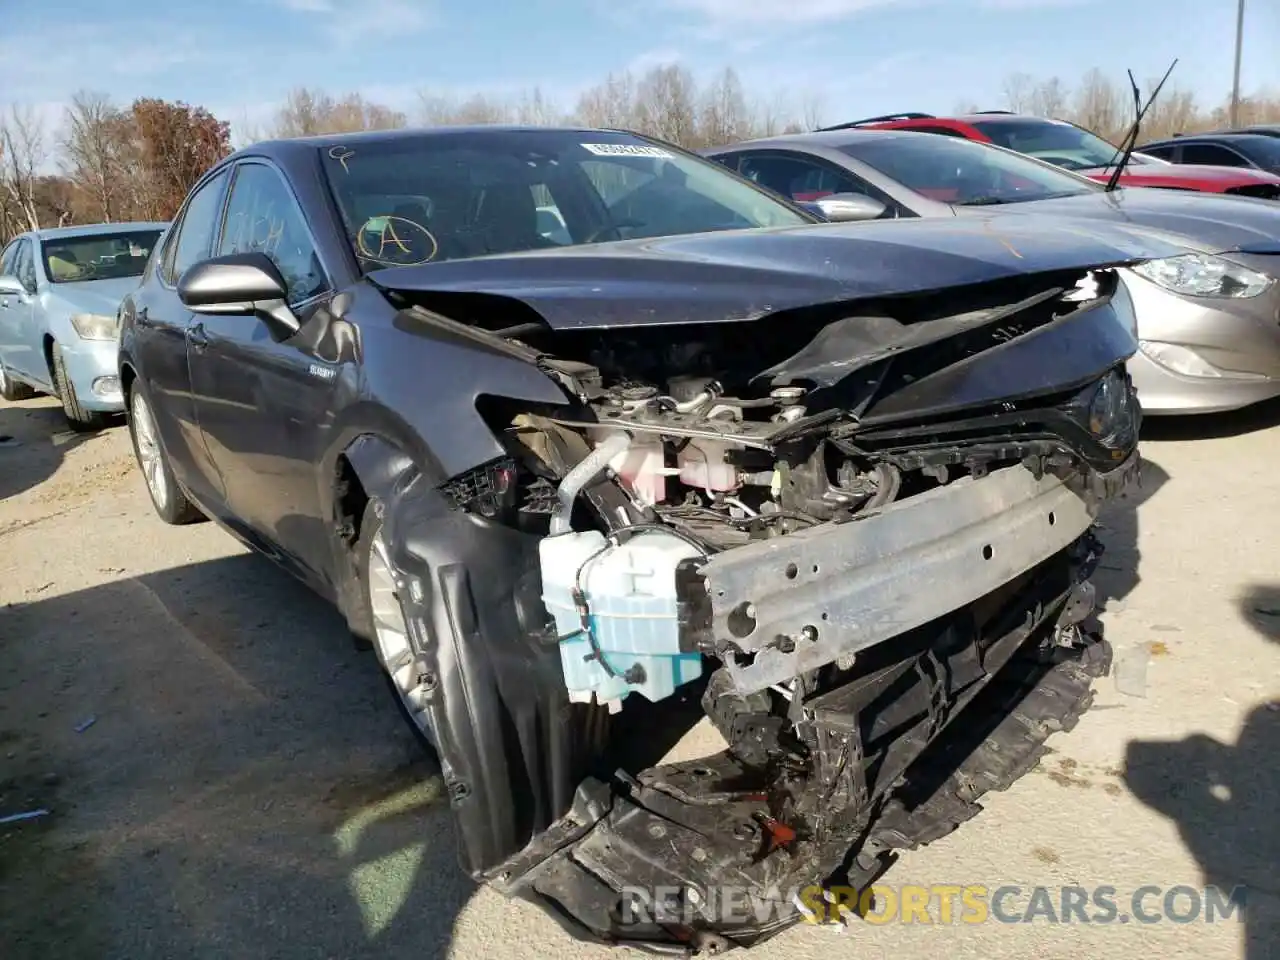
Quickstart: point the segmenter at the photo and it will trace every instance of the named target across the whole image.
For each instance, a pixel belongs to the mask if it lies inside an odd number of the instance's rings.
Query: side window
[[[1233,151],[1226,148],[1211,144],[1183,144],[1182,162],[1190,164],[1205,164],[1244,167],[1251,166],[1247,160]]]
[[[328,290],[328,283],[300,209],[292,192],[282,177],[272,168],[260,163],[244,163],[238,168],[232,185],[225,226],[218,249],[219,256],[237,253],[260,252],[266,254],[279,269],[287,284],[289,304],[297,304]]]
[[[163,275],[167,283],[173,284],[182,276],[183,272],[196,263],[209,257],[220,213],[226,174],[220,173],[199,188],[189,200],[179,222],[172,227],[171,239],[165,252],[165,263]]]
[[[0,253],[0,275],[13,275],[17,253],[20,243],[18,240],[14,240],[4,248],[3,253]]]
[[[37,292],[37,282],[34,257],[34,242],[29,239],[24,239],[20,243],[17,255],[15,259],[14,274],[31,296]]]
[[[867,196],[884,203],[887,208],[884,218],[900,215],[899,206],[886,194],[849,172],[827,163],[803,156],[775,153],[743,154],[739,168],[741,175],[794,201],[812,201],[836,193],[852,193]]]
[[[1161,159],[1172,161],[1176,150],[1176,146],[1155,146],[1148,148],[1144,148],[1138,151]]]

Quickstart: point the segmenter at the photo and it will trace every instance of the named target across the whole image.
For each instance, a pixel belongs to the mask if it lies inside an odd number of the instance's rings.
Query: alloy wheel
[[[146,399],[140,390],[134,392],[131,403],[131,420],[134,431],[138,459],[150,494],[157,508],[163,511],[168,505],[170,493],[154,418]]]
[[[383,532],[380,528],[371,540],[367,572],[370,610],[379,657],[408,718],[430,743],[432,737],[426,713],[426,687],[423,681],[422,671],[411,642]]]

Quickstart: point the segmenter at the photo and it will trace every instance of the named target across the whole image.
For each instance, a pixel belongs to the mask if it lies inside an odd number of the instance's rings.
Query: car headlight
[[[85,313],[78,313],[71,316],[70,321],[78,336],[87,340],[117,340],[119,328],[118,317],[113,316]]]
[[[1096,384],[1088,406],[1087,419],[1089,430],[1102,445],[1112,450],[1122,450],[1132,445],[1136,440],[1140,422],[1140,410],[1131,384],[1127,376],[1114,369]]]
[[[1201,253],[1191,253],[1142,263],[1131,267],[1135,273],[1171,292],[1187,296],[1244,299],[1258,296],[1273,284],[1272,278],[1217,256]]]

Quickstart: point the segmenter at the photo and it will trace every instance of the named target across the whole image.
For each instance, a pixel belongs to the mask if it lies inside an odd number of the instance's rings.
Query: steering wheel
[[[625,219],[602,225],[592,232],[583,242],[588,244],[600,241],[601,236],[606,233],[611,232],[619,235],[615,238],[619,240],[623,239],[618,232],[624,228],[637,228],[645,225],[641,222],[633,219]]]

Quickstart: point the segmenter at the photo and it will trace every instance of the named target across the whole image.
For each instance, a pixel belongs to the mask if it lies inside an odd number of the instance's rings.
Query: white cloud
[[[380,37],[393,37],[418,33],[436,24],[435,0],[275,0],[276,4],[287,10],[310,18],[330,39],[343,44],[356,43]]]

